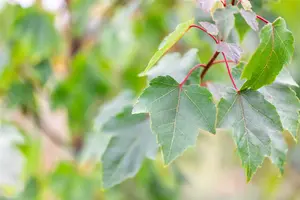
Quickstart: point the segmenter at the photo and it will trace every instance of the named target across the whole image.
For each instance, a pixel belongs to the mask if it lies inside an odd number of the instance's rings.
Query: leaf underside
[[[155,156],[157,149],[157,145],[155,140],[155,136],[151,133],[149,121],[146,114],[142,114],[132,115],[131,113],[132,109],[127,108],[125,111],[109,121],[103,128],[103,134],[110,134],[112,137],[105,152],[102,157],[103,169],[103,188],[109,188],[120,183],[128,178],[134,177],[137,173],[141,166],[145,158],[151,158],[151,159]]]

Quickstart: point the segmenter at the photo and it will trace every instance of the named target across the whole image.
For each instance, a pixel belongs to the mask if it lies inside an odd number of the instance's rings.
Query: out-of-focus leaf
[[[227,89],[226,85],[217,83],[213,83],[209,82],[207,84],[206,82],[208,90],[211,92],[214,98],[214,100],[219,101],[224,95],[225,93],[226,95],[226,89]]]
[[[52,99],[55,106],[66,106],[68,110],[68,114],[72,130],[77,131],[83,131],[87,126],[91,125],[92,119],[91,121],[92,114],[95,110],[88,110],[97,100],[97,99],[102,98],[107,94],[109,86],[108,80],[104,76],[102,72],[101,66],[99,66],[95,63],[90,61],[90,57],[80,54],[73,60],[72,67],[72,72],[67,79],[60,83],[56,88],[52,96]]]
[[[155,140],[155,136],[151,133],[149,120],[147,114],[140,114],[132,115],[131,113],[132,109],[128,108],[122,113],[121,113],[104,125],[103,129],[103,133],[112,135],[112,137],[106,150],[102,158],[103,166],[103,188],[109,188],[123,181],[136,175],[142,164],[142,163],[146,157],[150,158],[154,157],[157,149],[157,145]]]
[[[236,67],[232,68],[232,75],[235,81],[237,87],[240,88],[241,88],[245,81],[246,80],[242,80],[241,77],[241,75],[245,65],[247,64],[244,62],[240,62],[242,63],[239,63]]]
[[[50,186],[53,191],[60,199],[67,200],[83,200],[81,199],[90,200],[95,200],[95,193],[99,187],[100,180],[97,180],[97,176],[95,177],[91,174],[90,176],[86,176],[80,173],[80,171],[71,163],[61,162],[57,168],[54,172],[50,177]]]
[[[225,8],[218,9],[214,12],[213,17],[214,21],[215,21],[219,31],[221,39],[226,40],[234,26],[235,19],[234,14],[235,14],[239,11],[237,7],[233,6],[228,6]]]
[[[244,38],[249,31],[250,30],[251,30],[250,26],[247,24],[241,15],[236,15],[235,18],[235,28],[239,36],[241,42],[242,41],[244,40]]]
[[[209,33],[213,35],[218,35],[219,31],[216,25],[208,22],[200,22],[200,25]]]
[[[241,15],[245,20],[250,27],[254,30],[257,31],[259,30],[258,23],[256,17],[257,16],[256,13],[252,12],[254,11],[241,9],[240,11]]]
[[[10,106],[17,107],[22,107],[34,111],[36,107],[35,102],[34,93],[34,89],[31,83],[27,82],[28,81],[24,82],[18,81],[13,83],[7,93],[7,101]]]
[[[239,94],[232,90],[224,98],[223,97],[218,105],[217,127],[220,128],[233,129],[233,138],[237,146],[237,150],[242,162],[242,164],[245,169],[248,181],[252,178],[258,167],[260,167],[266,157],[270,157],[272,161],[280,170],[283,174],[283,169],[286,158],[287,146],[283,137],[283,128],[278,114],[275,107],[270,103],[264,99],[263,95],[256,91],[249,90],[241,91]]]
[[[189,28],[194,22],[194,19],[192,19],[188,21],[180,24],[177,26],[175,31],[168,35],[161,44],[158,50],[151,59],[146,68],[141,74],[141,76],[144,76],[158,61],[178,40],[180,40]]]
[[[35,73],[36,71],[37,78],[42,85],[43,85],[47,82],[49,78],[52,74],[52,70],[50,62],[47,60],[45,60],[41,62],[34,67]]]
[[[87,30],[88,24],[91,16],[89,14],[93,4],[97,1],[93,0],[83,0],[85,1],[79,0],[73,0],[71,1],[71,5],[72,25],[72,33],[73,33],[75,37],[79,37],[83,35],[84,35]]]
[[[4,47],[0,47],[0,88],[0,93],[8,92],[7,91],[8,89],[18,76],[18,74],[16,73],[16,69],[17,70],[15,66],[10,65],[11,55],[11,53],[8,47],[2,46]],[[0,94],[0,95],[4,95],[2,94]]]
[[[207,12],[208,12],[212,9],[214,5],[218,0],[196,0],[196,3],[199,8]]]
[[[53,22],[53,17],[46,14],[41,11],[39,11],[35,8],[30,8],[21,13],[15,22],[13,34],[15,46],[13,50],[18,52],[19,59],[20,57],[35,62],[48,57],[57,53],[60,44],[59,41],[59,37],[58,33],[55,28]]]
[[[157,135],[158,141],[162,149],[165,164],[169,164],[184,152],[189,147],[195,145],[197,137],[199,133],[199,129],[215,133],[215,127],[216,109],[213,103],[211,94],[208,90],[197,85],[190,85],[181,87],[174,79],[169,76],[165,77],[159,77],[151,81],[149,87],[145,89],[134,108],[134,113],[150,113],[151,123],[151,127],[154,133]]]
[[[124,108],[129,106],[129,105],[133,103],[133,99],[134,99],[132,92],[127,90],[121,93],[113,99],[102,106],[101,107],[99,110],[98,114],[95,119],[94,123],[94,127],[96,131],[100,131],[103,125],[109,121],[110,119],[114,117],[118,114],[122,112],[123,112]]]
[[[242,55],[243,51],[237,44],[232,43],[220,42],[221,43],[217,44],[217,51],[225,54],[227,58],[232,60],[236,63],[238,63],[239,62],[241,58],[241,53]]]
[[[186,76],[190,68],[191,69],[196,63],[197,65],[197,54],[198,50],[196,49],[192,49],[189,51],[181,57],[180,53],[170,53],[166,55],[160,60],[156,66],[149,70],[146,74],[150,80],[151,80],[159,76],[164,76],[168,75],[175,79],[177,82],[181,82]]]
[[[13,30],[13,26],[14,22],[19,14],[20,13],[22,12],[21,8],[17,6],[9,5],[5,2],[6,6],[5,4],[3,8],[0,8],[0,22],[1,26],[0,33],[0,44],[9,40],[10,39],[12,34],[11,34]]]
[[[298,87],[300,86],[295,82],[295,81],[291,75],[287,68],[283,68],[281,72],[279,74],[274,82],[275,83],[277,83],[287,85]]]
[[[249,88],[256,90],[265,85],[269,85],[274,81],[281,70],[282,70],[283,66],[289,63],[292,57],[294,50],[294,38],[291,32],[287,29],[285,21],[283,18],[277,18],[274,22],[267,25],[263,28],[260,35],[261,41],[259,46],[249,62],[246,66],[242,74],[242,78],[246,78],[247,80],[243,86],[241,90]]]
[[[38,200],[39,198],[39,194],[41,190],[41,186],[37,178],[35,178],[31,177],[27,182],[23,190],[14,200]]]
[[[0,121],[0,188],[6,186],[14,187],[16,189],[20,189],[22,178],[22,174],[24,163],[24,157],[20,151],[18,150],[17,145],[24,144],[24,139],[21,133],[18,129],[11,125],[5,124]]]

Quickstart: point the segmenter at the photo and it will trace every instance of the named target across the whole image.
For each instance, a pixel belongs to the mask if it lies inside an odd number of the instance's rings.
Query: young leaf
[[[208,22],[200,22],[200,24],[205,30],[206,28],[206,31],[212,35],[218,35],[219,31],[216,25]]]
[[[253,30],[257,31],[259,30],[258,23],[256,17],[257,16],[256,13],[255,13],[251,10],[247,10],[241,9],[240,12],[241,16],[244,18],[247,23]]]
[[[212,8],[214,5],[218,0],[196,0],[196,3],[199,8],[207,12],[209,12]]]
[[[215,133],[215,127],[216,109],[213,103],[211,94],[208,90],[197,85],[192,85],[180,87],[178,83],[172,78],[168,76],[164,77],[159,77],[151,81],[150,86],[144,90],[133,110],[134,113],[143,113],[150,112],[151,125],[152,131],[157,135],[158,141],[161,147],[165,163],[169,164],[179,156],[190,146],[195,144],[200,129],[214,133]]]
[[[217,51],[220,52],[224,53],[226,56],[228,58],[232,60],[237,63],[240,61],[241,57],[241,55],[243,51],[238,45],[232,43],[220,42],[221,43],[217,44]]]
[[[149,120],[146,114],[140,114],[132,115],[131,113],[132,109],[127,108],[125,111],[109,121],[104,125],[103,129],[103,133],[112,135],[112,137],[105,152],[102,157],[103,167],[103,188],[109,188],[120,183],[126,179],[135,176],[141,166],[143,161],[147,157],[152,158],[156,155],[157,145],[155,140],[155,136],[151,133]]]
[[[282,173],[285,159],[286,159],[286,154],[287,148],[282,133],[283,129],[278,115],[274,106],[265,100],[263,96],[259,92],[250,90],[242,91],[238,94],[233,90],[223,97],[218,105],[217,127],[224,128],[233,129],[233,138],[237,146],[237,150],[242,162],[243,167],[247,170],[246,171],[248,182],[261,164],[262,164],[265,157],[270,157],[273,163],[275,163]]]
[[[93,161],[96,163],[101,160],[102,156],[104,153],[109,143],[111,136],[103,133],[102,130],[103,126],[111,119],[121,112],[123,112],[124,108],[128,107],[128,106],[132,105],[133,99],[133,95],[131,91],[126,90],[107,103],[101,106],[99,110],[97,115],[94,120],[94,124],[92,132],[88,134],[84,140],[84,144],[80,156],[80,162],[83,163],[89,161]]]
[[[151,59],[146,68],[140,75],[142,76],[146,75],[147,71],[149,71],[158,61],[177,41],[181,39],[184,34],[188,31],[189,27],[194,23],[194,19],[192,19],[184,23],[179,24],[176,28],[176,30],[166,37],[162,44],[160,46],[158,50]]]
[[[197,60],[198,55],[197,54],[198,50],[196,49],[192,49],[189,51],[181,57],[180,53],[174,52],[176,53],[170,53],[166,55],[159,61],[157,65],[147,72],[146,74],[150,80],[151,80],[159,76],[164,76],[168,75],[175,79],[178,82],[182,82],[188,72],[193,66],[197,64]]]
[[[292,57],[294,50],[294,39],[292,33],[286,28],[286,24],[283,18],[278,18],[271,24],[266,25],[262,30],[260,36],[261,42],[258,48],[245,68],[242,74],[242,78],[246,78],[248,79],[243,86],[242,90],[249,88],[256,90],[260,88],[265,85],[271,84],[282,69],[284,65],[289,63]]]
[[[273,83],[272,85],[261,88],[260,90],[267,100],[275,106],[277,110],[284,128],[285,129],[289,131],[294,139],[297,140],[297,135],[299,127],[299,119],[298,121],[300,107],[300,103],[298,98],[297,97],[295,92],[289,87],[285,85]]]
[[[252,6],[250,1],[248,0],[241,0],[241,3],[244,9],[247,10],[251,10]]]
[[[219,31],[221,39],[226,40],[231,30],[233,29],[235,20],[234,15],[234,14],[238,12],[238,8],[234,6],[229,6],[225,8],[218,9],[214,12],[213,17],[214,21],[215,21]]]

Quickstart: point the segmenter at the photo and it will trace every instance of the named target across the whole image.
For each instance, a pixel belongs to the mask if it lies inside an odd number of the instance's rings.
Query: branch
[[[44,133],[47,138],[57,146],[62,148],[65,149],[69,149],[69,144],[60,137],[48,126],[47,125],[37,113],[34,117],[35,123],[40,130]]]
[[[228,74],[234,87],[237,92],[238,94],[239,92],[239,90],[236,85],[233,77],[231,73],[231,70],[230,70],[228,62],[226,57],[224,53],[222,53],[222,54],[224,58],[225,64],[226,62],[226,66],[228,73]]]
[[[218,45],[219,41],[216,37],[209,33],[208,33],[206,29],[198,25],[193,24],[193,25],[190,26],[189,29],[193,28],[197,28],[197,29],[201,30],[207,34],[213,39],[214,39],[214,40]]]
[[[256,18],[260,20],[266,24],[270,23],[270,22],[261,16],[257,15]]]
[[[202,64],[197,64],[199,65],[194,66],[189,72],[185,78],[180,84],[179,87],[182,88],[182,87],[188,79],[194,70],[199,69],[197,68],[204,67],[205,69],[206,65]]]
[[[195,66],[194,66],[189,72],[185,78],[180,84],[179,87],[182,88],[182,87],[186,82],[190,76],[191,76],[192,72],[201,67],[205,68],[208,66],[204,64],[199,64]],[[211,64],[211,66],[215,65],[216,64],[224,63],[227,61],[223,60],[218,60],[220,61],[216,61]],[[229,60],[229,61],[226,62],[230,63],[235,63],[235,61]]]
[[[201,81],[201,83],[203,79],[209,69],[214,63],[214,62],[217,58],[220,53],[221,52],[218,52],[216,51],[208,63],[205,68],[202,72],[200,77]]]

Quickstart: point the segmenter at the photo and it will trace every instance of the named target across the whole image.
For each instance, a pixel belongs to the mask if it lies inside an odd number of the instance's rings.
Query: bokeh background
[[[194,1],[189,0],[0,0],[0,199],[37,200],[158,200],[240,199],[263,200],[267,199],[290,200],[300,199],[300,147],[287,135],[287,139],[290,149],[284,175],[280,176],[278,171],[267,159],[250,183],[246,183],[246,178],[229,132],[218,131],[218,135],[200,134],[197,146],[188,150],[176,162],[164,168],[160,154],[155,161],[146,160],[137,176],[111,189],[105,191],[101,190],[101,157],[108,141],[100,134],[98,121],[103,117],[102,107],[125,90],[138,95],[147,84],[146,78],[138,77],[165,36],[175,28],[177,24],[196,16],[197,21],[211,21],[210,15],[196,8]],[[296,40],[296,49],[292,64],[288,66],[294,79],[300,84],[300,20],[300,0],[251,0],[256,12],[271,21],[280,16],[284,17]],[[191,30],[171,51],[184,53],[193,48],[198,49],[198,59],[205,64],[216,48],[210,38],[196,30]],[[249,58],[259,42],[258,34],[249,30],[237,18],[238,27],[229,39],[236,42],[243,38],[244,60]],[[206,80],[221,83],[229,82],[224,65],[211,68]],[[165,63],[166,67],[178,64],[170,61]],[[116,103],[127,100],[121,98]],[[295,88],[299,95],[300,90]]]

